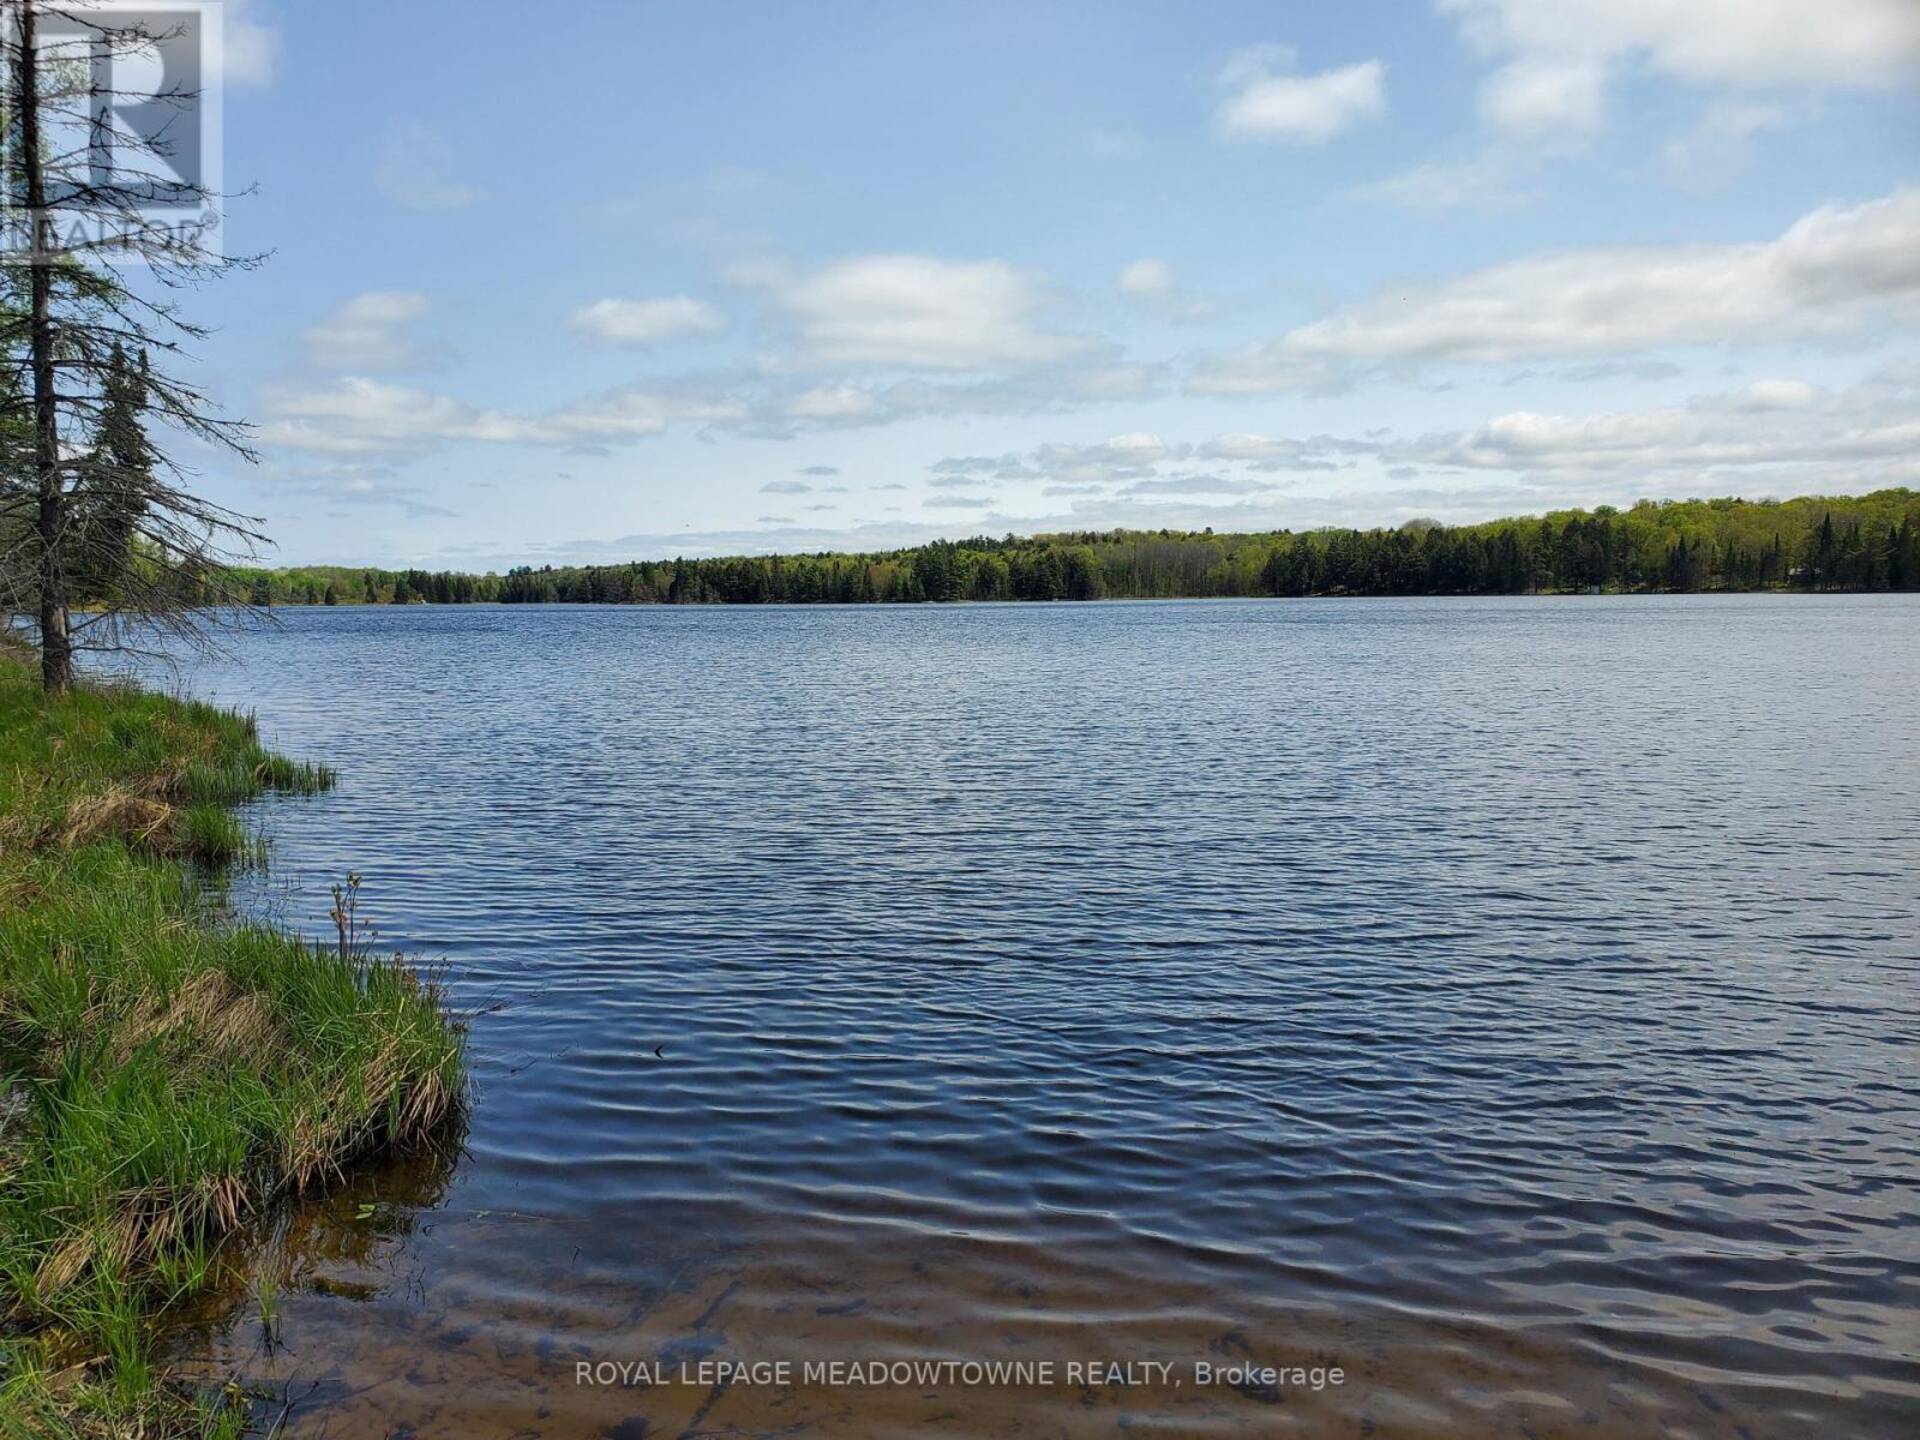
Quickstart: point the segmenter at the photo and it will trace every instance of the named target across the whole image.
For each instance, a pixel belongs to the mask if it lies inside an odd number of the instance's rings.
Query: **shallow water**
[[[240,898],[321,933],[329,880],[356,868],[383,943],[446,959],[471,1032],[478,1094],[465,1156],[446,1173],[398,1166],[290,1218],[268,1255],[286,1290],[276,1347],[248,1308],[192,1338],[192,1358],[286,1395],[296,1435],[973,1435],[1897,1435],[1920,1413],[1915,1307],[1920,1295],[1920,602],[1913,597],[1676,597],[899,608],[300,609],[185,683],[256,710],[272,743],[341,769],[337,793],[258,807],[275,858]],[[1012,1384],[966,1374],[859,1383],[806,1365],[912,1359],[1026,1363]],[[581,1383],[579,1363],[659,1363],[653,1383]],[[700,1362],[787,1362],[789,1373],[717,1374]],[[1205,1382],[1199,1364],[1303,1371]]]

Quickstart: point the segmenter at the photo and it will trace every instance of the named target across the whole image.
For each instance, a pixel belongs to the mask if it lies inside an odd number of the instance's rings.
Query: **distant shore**
[[[1920,491],[1897,487],[1855,497],[1803,497],[1786,501],[1690,500],[1564,511],[1456,527],[1419,519],[1391,528],[1232,533],[1126,530],[940,540],[901,549],[641,560],[612,564],[514,567],[503,573],[322,566],[235,570],[233,590],[257,605],[539,603],[618,604],[908,603],[1207,598],[1906,591],[1920,588]]]

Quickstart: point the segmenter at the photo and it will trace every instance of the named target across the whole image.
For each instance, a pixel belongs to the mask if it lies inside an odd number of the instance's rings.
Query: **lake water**
[[[257,711],[273,744],[341,770],[336,794],[257,806],[273,867],[236,885],[242,901],[324,934],[328,882],[353,867],[384,944],[443,959],[471,1029],[477,1100],[459,1163],[392,1166],[287,1219],[265,1251],[285,1290],[283,1346],[267,1349],[248,1306],[191,1338],[193,1359],[286,1394],[295,1434],[366,1436],[980,1435],[1895,1436],[1920,1416],[1920,601],[1913,597],[1679,597],[877,608],[297,609],[185,683]],[[1016,1377],[823,1373],[805,1367],[895,1360],[1024,1362]],[[658,1363],[650,1383],[581,1383],[578,1364]]]

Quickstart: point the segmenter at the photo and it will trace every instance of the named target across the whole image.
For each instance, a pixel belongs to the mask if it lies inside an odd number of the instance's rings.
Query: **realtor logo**
[[[4,5],[8,60],[4,77],[6,114],[0,247],[11,260],[37,245],[56,254],[116,261],[216,262],[221,259],[221,0],[101,0],[56,6],[29,0],[8,0]],[[21,156],[21,42],[31,5],[45,204],[37,228],[32,222]]]

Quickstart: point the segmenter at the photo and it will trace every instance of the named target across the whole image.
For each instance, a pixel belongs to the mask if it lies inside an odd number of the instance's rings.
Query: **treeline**
[[[411,603],[452,604],[501,601],[502,578],[493,574],[478,575],[462,572],[314,566],[271,570],[243,568],[232,571],[234,591],[256,605],[285,604],[344,605]]]
[[[1657,502],[1454,526],[1416,520],[1394,529],[1341,529],[1243,534],[1125,530],[946,541],[882,553],[751,556],[511,569],[504,575],[324,567],[243,573],[255,603],[835,603],[1344,595],[1499,595],[1582,592],[1641,593],[1783,589],[1872,591],[1920,589],[1920,492],[1900,487],[1857,497]]]

